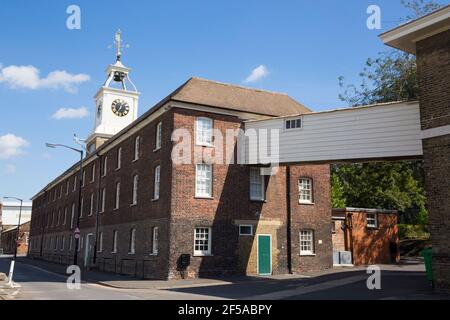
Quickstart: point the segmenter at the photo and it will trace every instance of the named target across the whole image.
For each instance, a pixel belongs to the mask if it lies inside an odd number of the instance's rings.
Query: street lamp
[[[23,204],[23,200],[19,198],[13,197],[4,197],[4,199],[11,199],[15,200],[20,201],[20,206],[19,215],[16,233],[15,240],[14,256],[11,262],[9,274],[8,279],[9,277],[9,285],[13,286],[13,278],[15,263],[17,256],[17,249],[19,241],[20,233],[21,217]]]
[[[78,206],[76,224],[76,231],[79,232],[80,223],[81,207],[82,190],[83,170],[83,163],[84,151],[81,149],[72,148],[72,147],[61,144],[56,144],[46,143],[47,148],[56,148],[61,147],[66,148],[79,153],[80,155],[80,161],[79,165],[80,167],[79,172],[79,185],[78,202]],[[76,234],[75,241],[74,261],[73,265],[77,265],[78,259],[79,238],[79,234]]]

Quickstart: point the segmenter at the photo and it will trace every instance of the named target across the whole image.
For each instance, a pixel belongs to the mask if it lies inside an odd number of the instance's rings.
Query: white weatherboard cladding
[[[420,112],[418,103],[399,103],[344,109],[303,115],[303,129],[284,130],[284,122],[287,117],[245,123],[246,133],[250,129],[267,129],[270,133],[271,129],[279,129],[279,163],[371,159],[376,159],[410,157],[420,157],[422,153],[422,148],[420,124]],[[256,161],[249,161],[252,156],[258,159],[257,155],[259,143],[250,143],[246,138],[245,149],[245,155],[246,163],[252,164]]]

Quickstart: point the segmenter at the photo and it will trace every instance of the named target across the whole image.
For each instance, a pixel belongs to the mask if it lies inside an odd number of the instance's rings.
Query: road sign
[[[75,239],[79,239],[80,237],[80,229],[78,228],[76,228],[74,232],[75,236]]]

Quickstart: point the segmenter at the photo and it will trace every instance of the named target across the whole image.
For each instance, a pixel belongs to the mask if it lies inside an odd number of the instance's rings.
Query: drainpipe
[[[288,164],[286,167],[286,197],[287,219],[287,224],[286,222],[287,229],[287,233],[286,237],[287,241],[287,266],[289,274],[292,274],[292,245],[291,238],[292,240],[291,231],[291,200],[290,167]]]

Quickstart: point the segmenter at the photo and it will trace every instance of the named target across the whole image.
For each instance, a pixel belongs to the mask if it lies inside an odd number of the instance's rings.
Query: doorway
[[[93,234],[91,233],[86,235],[85,248],[84,263],[84,267],[88,267],[91,258],[92,248],[92,244]]]
[[[258,275],[264,276],[272,274],[272,239],[271,235],[258,235],[257,240],[257,247],[258,245],[257,254],[258,252],[257,263]]]

